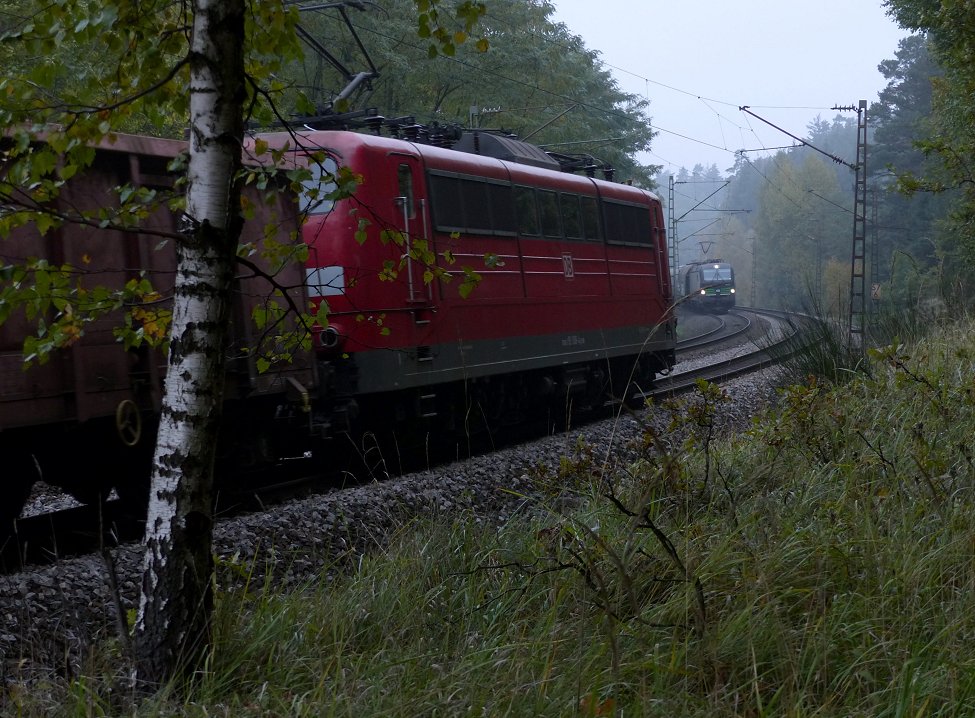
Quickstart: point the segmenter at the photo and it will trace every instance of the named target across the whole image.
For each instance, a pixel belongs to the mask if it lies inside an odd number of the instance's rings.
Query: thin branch
[[[293,297],[289,294],[289,290],[294,288],[285,285],[278,281],[274,275],[266,271],[253,262],[243,257],[237,256],[236,262],[250,270],[254,277],[261,278],[271,284],[272,288],[279,291],[288,305],[290,309],[300,320],[304,329],[310,332],[312,328],[307,322],[305,316],[305,312],[298,307]]]
[[[59,211],[43,206],[32,199],[21,190],[15,187],[16,193],[26,197],[27,201],[17,199],[9,193],[0,195],[8,204],[16,207],[15,211],[31,212],[52,217],[66,224],[85,226],[95,229],[117,231],[132,234],[141,234],[168,239],[179,240],[183,239],[183,235],[178,232],[172,232],[139,225],[130,225],[118,223],[114,221],[92,218],[80,213],[74,214],[64,211]]]

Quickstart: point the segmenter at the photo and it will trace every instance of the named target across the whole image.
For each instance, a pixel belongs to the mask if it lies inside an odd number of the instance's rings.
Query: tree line
[[[902,40],[894,57],[878,63],[887,84],[867,110],[867,280],[872,286],[871,309],[896,312],[906,307],[954,307],[964,304],[972,286],[968,269],[975,256],[975,196],[972,192],[972,103],[973,72],[963,60],[975,27],[951,9],[893,0],[886,5],[902,27],[916,31]],[[853,170],[848,166],[856,162],[857,120],[855,113],[810,121],[803,136],[810,145],[848,163],[841,164],[808,147],[794,147],[763,158],[738,152],[726,175],[704,167],[678,173],[673,179],[689,183],[677,195],[675,216],[684,215],[719,179],[728,184],[720,194],[676,227],[680,261],[696,259],[706,251],[736,265],[742,303],[816,310],[842,316],[848,308],[853,220]],[[695,235],[704,222],[714,222],[701,243]],[[670,176],[660,177],[661,190],[667,186]],[[704,184],[687,196],[696,181]]]

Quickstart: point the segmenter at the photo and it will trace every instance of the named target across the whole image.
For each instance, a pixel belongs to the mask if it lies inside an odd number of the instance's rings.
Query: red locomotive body
[[[250,196],[257,215],[245,225],[243,241],[259,245],[269,231],[284,238],[301,233],[309,251],[305,266],[286,262],[275,284],[289,288],[293,307],[328,302],[330,323],[316,332],[315,353],[298,353],[293,362],[259,374],[251,348],[259,343],[250,312],[273,293],[271,283],[260,277],[242,276],[234,311],[233,344],[228,349],[225,430],[220,449],[238,467],[305,453],[320,437],[370,425],[356,417],[393,417],[397,427],[464,432],[473,416],[491,428],[546,408],[565,417],[568,406],[594,406],[611,396],[623,399],[674,364],[675,331],[661,203],[653,194],[625,185],[567,173],[538,148],[496,135],[466,135],[454,149],[346,131],[310,131],[298,135],[297,163],[312,166],[326,187],[340,166],[362,176],[352,197],[319,202],[282,193]],[[78,342],[53,354],[49,363],[23,370],[22,344],[27,325],[13,317],[0,327],[0,452],[4,457],[1,521],[17,514],[27,489],[38,475],[88,501],[145,481],[165,368],[160,352],[124,349],[112,332],[121,320],[118,312],[88,326]],[[0,265],[19,265],[34,257],[84,270],[84,284],[117,287],[144,273],[164,300],[170,296],[175,260],[174,241],[159,249],[161,234],[176,234],[178,216],[161,207],[132,233],[67,223],[44,235],[27,226],[0,242]],[[186,143],[122,135],[98,147],[93,166],[67,184],[57,203],[65,208],[117,207],[119,186],[172,189],[175,179],[166,166]],[[295,136],[264,135],[272,146],[295,145]],[[466,298],[458,287],[475,272],[481,279]],[[319,165],[300,155],[322,149],[328,158]],[[430,258],[453,275],[452,281],[438,277]]]
[[[567,173],[535,147],[495,135],[467,136],[459,144],[509,155],[506,159],[390,138],[340,131],[312,131],[299,135],[299,145],[327,152],[326,171],[341,165],[364,178],[352,198],[320,206],[305,219],[304,234],[310,249],[307,270],[311,300],[328,302],[330,323],[319,343],[330,422],[356,412],[357,405],[379,395],[400,419],[455,415],[476,402],[478,412],[489,417],[516,416],[544,401],[594,404],[611,393],[620,398],[674,364],[675,331],[662,210],[658,197],[634,187]],[[417,256],[417,247],[436,253],[438,263],[454,275],[452,282],[431,278],[430,267]],[[459,291],[465,265],[482,278],[466,299]],[[353,238],[364,219],[368,237],[362,243]],[[267,139],[280,146],[287,138],[271,135]]]

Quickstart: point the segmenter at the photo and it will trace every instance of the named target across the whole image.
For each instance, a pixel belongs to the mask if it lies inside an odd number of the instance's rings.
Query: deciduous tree
[[[169,367],[152,480],[141,600],[135,630],[134,680],[147,687],[196,670],[208,647],[212,601],[212,490],[215,437],[222,397],[223,344],[234,264],[243,215],[240,199],[245,113],[258,109],[266,119],[273,111],[265,104],[281,90],[273,75],[298,47],[292,32],[297,12],[280,0],[194,0],[121,3],[114,0],[67,0],[38,8],[28,20],[16,24],[6,41],[34,52],[23,73],[0,80],[0,122],[12,128],[4,145],[0,237],[23,223],[35,223],[42,232],[62,221],[89,221],[91,217],[52,216],[45,207],[67,181],[93,160],[91,146],[121,127],[146,123],[163,132],[174,117],[188,114],[190,142],[182,234],[169,349]],[[465,0],[449,15],[433,0],[416,0],[420,32],[430,37],[433,48],[451,49],[468,34],[485,9],[480,3]],[[34,309],[38,335],[49,336],[48,314],[55,310],[54,324],[78,321],[72,310],[67,318],[63,303],[46,298],[47,305]],[[47,62],[66,48],[91,52],[97,48],[99,61],[87,66]],[[123,208],[117,216],[97,220],[112,223],[125,216],[126,202],[148,202],[146,196],[120,187]],[[117,309],[117,301],[86,307],[93,315]],[[17,288],[41,275],[25,272]],[[8,294],[0,299],[23,302],[23,295]],[[47,342],[43,351],[57,351],[58,342]],[[142,215],[130,210],[129,222]]]
[[[975,69],[971,59],[975,50],[975,18],[970,3],[955,1],[936,2],[932,0],[887,0],[886,5],[902,27],[925,33],[929,42],[928,46],[944,74],[933,79],[932,110],[929,135],[918,138],[917,145],[926,156],[939,158],[940,166],[936,168],[928,166],[921,175],[907,174],[901,176],[900,188],[908,193],[956,190],[961,195],[954,204],[950,229],[954,235],[954,241],[963,249],[966,266],[975,258],[975,133]]]
[[[617,168],[617,179],[631,179],[649,188],[655,167],[638,165],[634,155],[649,148],[654,133],[648,122],[649,101],[622,91],[595,51],[586,47],[581,38],[553,19],[555,7],[549,0],[492,0],[477,29],[490,44],[491,51],[483,54],[475,41],[456,46],[453,53],[429,60],[429,42],[417,37],[415,29],[422,13],[411,0],[383,0],[365,5],[366,12],[347,12],[381,76],[370,84],[374,92],[361,101],[375,104],[386,117],[413,116],[419,121],[507,130],[558,153],[587,153]],[[367,69],[364,56],[343,24],[334,22],[335,9],[303,14],[302,23],[317,36],[328,38],[328,46],[351,72]],[[345,79],[309,52],[302,66],[288,69],[285,74],[297,86],[305,88],[320,106],[345,84]]]
[[[166,385],[156,447],[145,536],[146,547],[139,609],[135,629],[135,668],[138,681],[152,685],[166,680],[177,665],[195,667],[208,644],[212,596],[212,465],[222,402],[223,362],[237,244],[241,229],[240,196],[241,155],[244,130],[243,108],[247,98],[244,69],[245,0],[193,0],[189,53],[190,143],[183,241],[179,245]]]

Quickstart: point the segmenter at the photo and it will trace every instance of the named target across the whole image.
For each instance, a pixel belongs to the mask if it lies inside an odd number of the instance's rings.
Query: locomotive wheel
[[[118,437],[125,446],[132,447],[139,443],[142,433],[142,421],[141,414],[137,406],[133,401],[126,399],[118,404],[115,415],[115,426]]]

